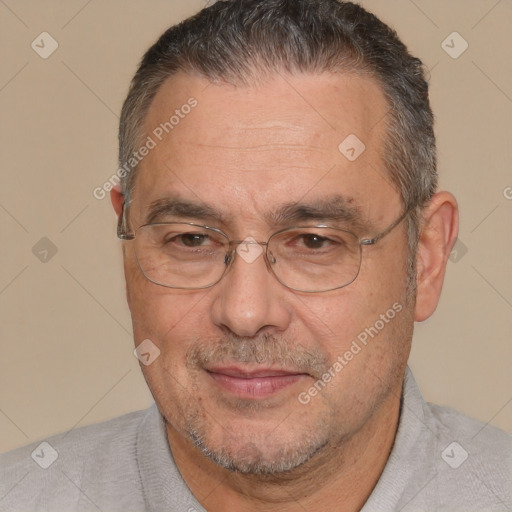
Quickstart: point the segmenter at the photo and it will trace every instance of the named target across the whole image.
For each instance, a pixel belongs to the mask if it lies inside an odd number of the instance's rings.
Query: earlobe
[[[415,321],[422,321],[430,317],[436,309],[441,293],[446,267],[450,253],[457,238],[458,230],[458,208],[456,200],[453,195],[447,192],[436,193],[424,210],[420,226],[420,230],[416,261],[417,294],[416,296]]]

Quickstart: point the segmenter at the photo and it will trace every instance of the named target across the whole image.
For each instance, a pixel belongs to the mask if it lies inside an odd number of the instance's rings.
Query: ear
[[[125,199],[122,193],[122,188],[120,184],[117,184],[110,192],[110,196],[112,205],[116,214],[118,230],[119,235],[119,229],[120,223],[122,219],[124,202]],[[123,259],[125,262],[125,277],[126,275],[126,261],[125,244],[122,244]],[[129,302],[129,294],[127,281],[125,281],[125,291],[128,302]]]
[[[420,221],[420,231],[416,262],[417,290],[415,312],[415,321],[420,322],[430,317],[436,309],[441,293],[447,262],[458,235],[458,207],[457,202],[453,195],[447,192],[440,192],[435,194],[423,212],[422,221]]]
[[[124,200],[124,196],[122,193],[121,184],[117,184],[110,192],[110,196],[113,207],[117,218],[117,222],[119,223],[123,208]]]

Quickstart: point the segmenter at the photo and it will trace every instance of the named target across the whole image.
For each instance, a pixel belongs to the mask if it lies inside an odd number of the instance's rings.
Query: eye
[[[318,256],[336,253],[339,254],[350,247],[351,240],[340,230],[336,231],[327,228],[320,230],[313,228],[305,228],[302,230],[284,232],[280,237],[275,239],[273,243],[275,243],[282,248],[278,251],[286,251],[290,254],[296,254],[302,256]]]
[[[325,237],[321,236],[317,234],[312,233],[310,234],[304,234],[300,236],[301,239],[304,246],[309,249],[320,249],[324,247],[328,243],[332,241]]]
[[[184,245],[188,247],[199,247],[205,244],[209,239],[208,235],[203,234],[189,233],[185,233],[174,238],[179,240]]]

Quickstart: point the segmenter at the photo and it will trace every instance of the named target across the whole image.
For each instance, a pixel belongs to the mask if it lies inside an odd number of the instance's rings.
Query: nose
[[[282,332],[290,325],[291,312],[284,295],[291,292],[278,282],[266,265],[262,247],[257,244],[241,244],[233,254],[234,259],[223,278],[212,290],[214,297],[211,310],[212,320],[217,326],[226,329],[239,336],[250,337],[260,334],[264,331]]]

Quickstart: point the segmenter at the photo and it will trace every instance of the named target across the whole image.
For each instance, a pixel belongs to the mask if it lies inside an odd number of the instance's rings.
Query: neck
[[[343,440],[336,445],[327,445],[310,460],[295,470],[277,475],[245,475],[226,470],[207,458],[187,439],[167,425],[168,438],[175,461],[186,483],[194,495],[209,512],[218,512],[228,510],[243,510],[247,512],[291,512],[309,510],[335,509],[344,512],[359,511],[373,490],[384,468],[393,445],[399,420],[401,387],[390,393],[360,430],[351,437]]]

